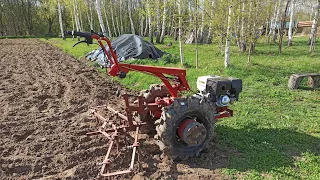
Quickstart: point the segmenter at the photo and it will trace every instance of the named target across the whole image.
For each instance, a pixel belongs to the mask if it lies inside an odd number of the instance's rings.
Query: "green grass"
[[[223,66],[224,57],[217,45],[199,45],[199,69],[195,70],[195,45],[184,45],[185,59],[191,67],[187,69],[187,78],[193,90],[197,90],[195,82],[198,76],[213,74],[217,75],[238,77],[243,80],[243,91],[240,95],[240,101],[231,107],[235,113],[234,117],[222,120],[216,124],[215,130],[217,134],[216,142],[219,148],[226,151],[229,157],[229,165],[221,171],[233,178],[254,179],[320,179],[320,90],[288,90],[287,85],[288,79],[291,74],[309,72],[320,73],[320,53],[308,54],[307,37],[296,38],[292,47],[284,47],[281,56],[277,50],[277,45],[270,46],[261,41],[257,46],[250,65],[247,64],[247,55],[238,52],[236,47],[232,46],[231,62],[232,66],[226,70]],[[128,74],[127,78],[120,82],[127,87],[140,90],[146,88],[151,84],[161,82],[157,79],[144,74],[134,72]],[[72,48],[73,43],[69,38],[66,42],[59,39],[49,39],[48,42],[52,43],[74,56],[79,57],[97,47],[82,45],[76,48]],[[174,41],[171,48],[166,48],[162,45],[155,45],[176,57],[180,54],[178,43]],[[165,66],[182,67],[177,63],[168,64],[161,61],[140,61],[138,63]]]

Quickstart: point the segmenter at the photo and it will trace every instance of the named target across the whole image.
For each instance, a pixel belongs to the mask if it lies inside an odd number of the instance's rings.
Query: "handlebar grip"
[[[85,32],[71,31],[66,31],[65,34],[68,35],[80,36],[81,37],[90,38],[91,37],[91,33]]]

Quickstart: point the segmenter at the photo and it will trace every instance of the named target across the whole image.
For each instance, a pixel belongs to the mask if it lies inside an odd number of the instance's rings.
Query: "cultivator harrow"
[[[150,86],[149,90],[144,91],[141,95],[137,96],[127,94],[123,94],[125,105],[125,115],[108,106],[101,106],[90,110],[90,114],[95,117],[100,121],[101,125],[97,131],[88,133],[89,136],[98,135],[104,135],[108,140],[108,148],[106,156],[100,165],[102,166],[99,175],[105,177],[126,174],[133,171],[136,158],[139,162],[139,132],[142,126],[148,124],[154,124],[156,132],[155,138],[161,150],[172,159],[184,159],[196,156],[207,146],[213,132],[213,127],[216,120],[222,118],[233,116],[233,111],[227,107],[239,98],[239,94],[242,90],[242,80],[234,78],[224,78],[217,76],[204,76],[198,77],[197,82],[198,92],[189,97],[179,97],[180,91],[190,91],[189,85],[186,79],[186,70],[178,68],[159,67],[119,63],[116,55],[112,48],[111,43],[108,38],[93,32],[87,33],[82,32],[68,31],[66,34],[84,37],[83,43],[92,44],[93,39],[97,40],[108,60],[105,64],[112,64],[108,69],[108,75],[124,78],[129,71],[137,71],[158,77],[162,81],[163,85]],[[115,148],[119,153],[120,136],[128,137],[130,132],[134,132],[134,140],[132,144],[126,143],[126,149],[132,149],[132,154],[128,169],[113,172],[109,172],[109,168],[112,164],[111,155],[111,151]],[[102,116],[99,110],[106,110],[112,112],[106,117]],[[132,96],[138,99],[133,105],[129,104],[129,100]],[[102,42],[106,42],[108,46],[108,52]]]
[[[144,109],[143,105],[144,101],[142,96],[138,96],[138,103],[134,105],[129,104],[129,94],[123,94],[122,96],[125,102],[126,108],[125,107],[126,115],[122,114],[114,109],[108,106],[99,106],[93,109],[89,110],[90,115],[95,117],[99,121],[101,125],[97,131],[87,133],[87,136],[92,136],[100,134],[104,136],[108,139],[108,149],[103,162],[97,164],[102,166],[99,174],[97,175],[100,176],[105,177],[118,175],[131,173],[133,170],[136,158],[136,156],[139,163],[140,159],[138,149],[140,145],[139,141],[139,133],[141,126],[146,124],[146,122],[143,122],[139,119],[133,117],[134,112],[143,112],[148,113]],[[129,132],[131,132],[134,131],[134,142],[129,145],[126,141],[127,146],[125,147],[128,149],[132,149],[131,161],[128,169],[120,171],[114,172],[106,172],[107,168],[112,162],[110,159],[111,151],[116,145],[116,152],[119,153],[119,138],[123,136],[127,137]],[[106,110],[111,113],[108,118],[103,117],[99,112],[99,110]]]

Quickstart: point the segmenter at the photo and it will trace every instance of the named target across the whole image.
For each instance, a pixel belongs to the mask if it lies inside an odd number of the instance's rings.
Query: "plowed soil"
[[[94,69],[89,67],[85,61],[77,60],[66,54],[57,48],[36,39],[5,39],[0,41],[0,154],[0,179],[95,179],[101,167],[96,164],[101,162],[107,150],[107,139],[101,136],[86,137],[85,133],[98,129],[95,123],[87,114],[89,107],[107,104],[121,110],[123,106],[122,100],[115,96],[115,90],[124,89],[108,78],[103,76]],[[114,177],[118,179],[165,179],[169,178],[178,179],[198,179],[229,178],[221,175],[217,168],[226,167],[228,160],[224,153],[217,150],[211,150],[203,153],[199,157],[180,162],[172,162],[163,156],[153,141],[152,134],[141,134],[140,139],[141,145],[140,149],[141,155],[140,169],[136,168],[133,174]],[[130,152],[121,150],[114,162],[112,169],[121,169],[128,167],[131,156]],[[219,149],[211,145],[211,149]]]

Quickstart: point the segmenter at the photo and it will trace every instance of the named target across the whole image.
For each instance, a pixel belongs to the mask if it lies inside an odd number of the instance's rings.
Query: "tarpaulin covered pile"
[[[146,41],[141,37],[133,34],[125,34],[120,36],[111,42],[112,47],[115,52],[117,55],[119,62],[129,59],[156,59],[161,58],[164,53],[152,44]],[[87,54],[86,57],[91,61],[95,61],[101,65],[102,66],[109,65],[109,63],[103,52],[102,48],[93,51]],[[108,52],[109,50],[108,46],[107,45],[106,48]]]

